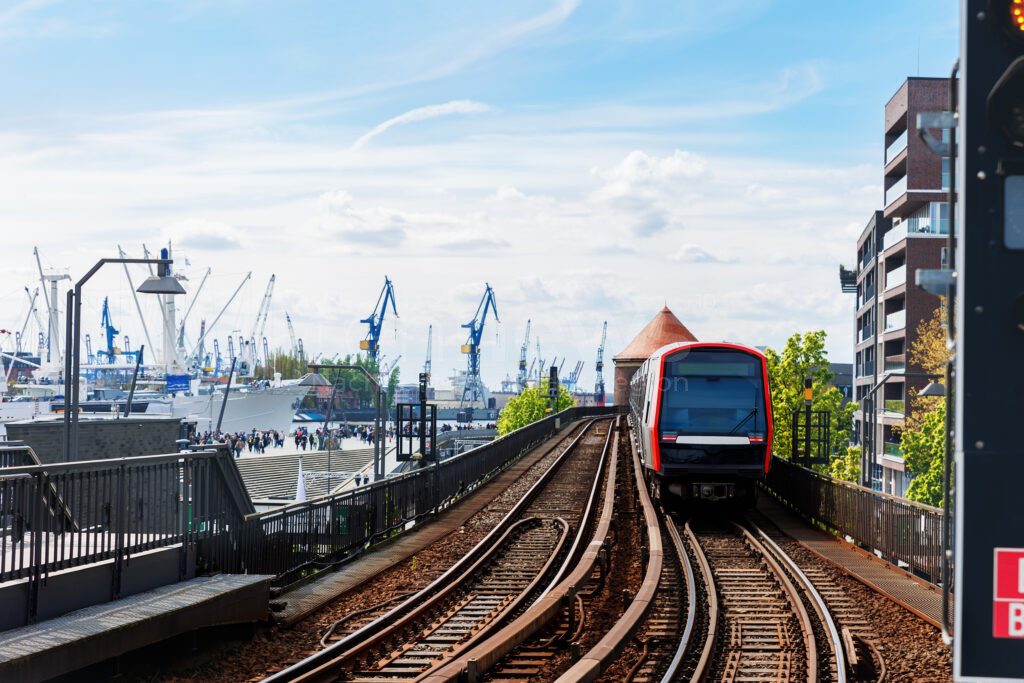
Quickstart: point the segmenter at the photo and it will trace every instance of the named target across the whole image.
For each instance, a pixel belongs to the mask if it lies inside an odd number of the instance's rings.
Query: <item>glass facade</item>
[[[948,212],[948,204],[944,202],[930,202],[915,210],[905,221],[907,234],[947,234],[949,229]]]

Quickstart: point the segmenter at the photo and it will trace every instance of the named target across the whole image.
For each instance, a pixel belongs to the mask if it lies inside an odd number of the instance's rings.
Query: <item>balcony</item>
[[[905,372],[906,366],[905,355],[897,355],[886,357],[884,361],[884,372]]]
[[[883,237],[883,251],[888,249],[902,240],[907,237],[908,232],[906,220],[890,229]]]
[[[862,306],[871,301],[871,300],[875,295],[875,287],[873,283],[866,287],[864,292],[863,299],[859,301],[858,309]]]
[[[885,291],[888,291],[896,287],[906,283],[907,275],[907,269],[906,264],[890,271],[886,275],[886,284]]]
[[[861,331],[860,338],[859,336],[860,341],[865,341],[871,338],[874,334],[874,329],[873,325],[866,325]]]
[[[898,181],[885,191],[884,204],[886,208],[900,197],[906,193],[907,189],[907,176],[905,175],[898,180]]]
[[[905,401],[901,399],[897,400],[884,400],[884,411],[887,413],[896,413],[902,416],[904,415]]]
[[[895,139],[887,148],[885,154],[885,165],[887,165],[901,153],[907,147],[908,141],[908,131],[905,130],[902,134]]]
[[[861,377],[874,376],[874,359],[863,362],[857,365],[857,376]]]
[[[874,257],[874,252],[873,254],[870,250],[866,250],[861,260],[861,265],[862,269],[870,265]]]
[[[903,452],[898,443],[884,442],[883,447],[883,454],[890,459],[896,459],[903,462]]]
[[[906,310],[904,309],[887,315],[885,319],[885,332],[888,332],[904,328],[906,324]]]

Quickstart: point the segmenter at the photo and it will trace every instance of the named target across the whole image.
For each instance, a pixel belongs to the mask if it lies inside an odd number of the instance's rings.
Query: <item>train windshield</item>
[[[762,362],[760,358],[741,351],[709,348],[680,351],[666,359],[662,388],[662,403],[659,427],[663,435],[735,435],[739,436],[758,435],[763,436],[766,430]]]

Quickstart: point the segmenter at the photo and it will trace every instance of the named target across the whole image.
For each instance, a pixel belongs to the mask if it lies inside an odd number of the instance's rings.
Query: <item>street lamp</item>
[[[157,264],[159,273],[148,278],[135,290],[141,293],[176,295],[185,293],[184,287],[168,272],[171,260],[166,249],[161,249],[161,259],[105,258],[96,263],[67,293],[66,318],[66,346],[64,379],[63,454],[65,462],[71,461],[72,452],[77,456],[77,440],[79,393],[81,317],[81,291],[84,284],[106,263],[135,264]]]

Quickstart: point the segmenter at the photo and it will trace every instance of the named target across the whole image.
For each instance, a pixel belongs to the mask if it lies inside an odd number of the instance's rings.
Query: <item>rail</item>
[[[941,544],[942,513],[940,509],[882,493],[844,481],[837,480],[775,457],[764,485],[770,492],[805,518],[820,525],[837,536],[851,538],[852,542],[894,564],[904,567],[917,576],[935,584],[939,583],[941,575]]]
[[[601,640],[597,643],[558,679],[557,683],[585,680],[589,681],[596,680],[626,646],[652,606],[659,584],[666,551],[663,542],[658,514],[643,478],[643,468],[635,445],[630,438],[631,455],[638,496],[641,504],[649,549],[647,567],[643,580],[636,594],[621,616]]]
[[[423,626],[413,626],[419,616],[428,612],[431,607],[444,601],[454,602],[454,595],[488,569],[493,557],[506,542],[513,529],[523,526],[540,526],[541,519],[532,516],[522,519],[533,503],[557,476],[588,434],[592,420],[555,459],[544,473],[516,503],[493,529],[459,561],[429,585],[377,619],[323,650],[269,677],[265,681],[310,681],[335,680],[348,663],[363,656],[366,651],[379,648],[382,640],[405,629],[407,639],[413,633],[423,630]],[[547,576],[571,529],[565,520],[558,518],[554,520],[564,529],[556,547],[549,549],[547,563],[518,597],[501,606],[501,614],[492,613],[491,617],[498,617],[515,611],[528,595],[538,588],[542,579]],[[498,621],[493,619],[473,627],[471,637],[457,645],[456,650],[464,650],[490,634]],[[609,428],[591,492],[591,496],[576,535],[584,533],[586,517],[593,508],[594,491],[600,478],[611,432]],[[426,621],[436,621],[436,616]],[[484,593],[495,593],[493,589]]]

